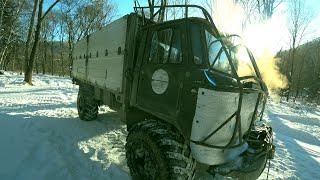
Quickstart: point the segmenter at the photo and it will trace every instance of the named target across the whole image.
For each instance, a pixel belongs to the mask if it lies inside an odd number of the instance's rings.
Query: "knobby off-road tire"
[[[77,106],[78,114],[80,119],[86,121],[91,121],[96,119],[98,114],[98,103],[94,98],[94,90],[92,86],[86,85],[79,85],[79,90],[77,100]]]
[[[178,131],[161,122],[154,120],[147,120],[133,126],[129,131],[126,146],[126,152],[127,162],[133,179],[146,179],[150,180],[154,179],[159,180],[184,179],[193,179],[195,168],[195,162],[191,155],[189,146],[185,145],[184,138],[180,135]]]

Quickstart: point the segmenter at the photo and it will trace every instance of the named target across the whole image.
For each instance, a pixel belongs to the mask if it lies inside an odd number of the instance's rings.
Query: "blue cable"
[[[210,78],[208,74],[207,73],[208,70],[203,70],[204,73],[207,79],[210,83],[211,85],[216,86],[216,81],[214,79]]]

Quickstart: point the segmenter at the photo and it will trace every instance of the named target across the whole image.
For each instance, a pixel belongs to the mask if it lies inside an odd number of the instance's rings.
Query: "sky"
[[[314,16],[313,20],[310,25],[315,37],[320,37],[320,10],[319,12],[320,8],[320,0],[306,0],[306,3],[310,9],[314,12]]]
[[[119,13],[118,11],[119,16],[121,16],[131,13],[129,12],[133,12],[133,7],[134,5],[133,0],[126,0],[126,2],[123,1],[125,0],[112,0],[117,4]],[[320,0],[304,0],[308,8],[310,8],[314,11],[316,12],[317,11],[320,9]],[[140,0],[138,1],[142,4],[145,4],[145,0]],[[191,0],[191,2],[194,1],[195,3],[200,1]],[[319,13],[315,13],[318,15],[319,15]],[[286,0],[289,1],[291,0]]]
[[[305,6],[308,11],[313,13],[312,20],[309,26],[308,31],[302,43],[304,43],[318,37],[320,37],[320,10],[319,12],[320,6],[320,0],[304,0]],[[133,12],[133,7],[134,5],[133,0],[129,1],[129,0],[124,1],[122,0],[113,0],[117,5],[118,10],[118,14],[117,17],[120,17],[130,13],[131,12]],[[283,4],[284,7],[279,10],[281,15],[281,16],[285,16],[286,19],[287,17],[286,4]],[[198,2],[202,2],[202,0],[191,0],[191,3],[198,4],[200,3]],[[139,0],[140,4],[142,4],[146,5],[146,0]],[[292,0],[286,0],[290,2]],[[286,43],[288,42],[283,42]]]
[[[304,0],[305,6],[308,12],[310,12],[313,14],[311,23],[309,25],[308,30],[305,36],[302,40],[301,44],[305,43],[314,39],[320,37],[320,0]],[[133,9],[134,5],[133,0],[110,0],[115,4],[117,8],[117,13],[114,19],[117,19],[121,17],[134,11]],[[277,9],[275,21],[277,21],[277,17],[279,20],[279,22],[273,22],[271,23],[280,25],[283,30],[287,29],[287,25],[285,25],[288,17],[287,12],[287,3],[282,3],[282,7],[278,7]],[[282,38],[277,38],[281,42],[277,43],[274,43],[280,46],[275,48],[279,50],[282,49],[288,49],[289,40],[288,39],[288,33],[277,30],[277,31],[273,32],[279,36],[287,36]],[[190,0],[190,4],[196,4],[200,5],[205,0]],[[46,9],[54,0],[45,0],[44,9]],[[138,0],[142,7],[147,5],[147,0]],[[227,0],[219,0],[224,3]],[[289,2],[293,0],[285,0],[285,2]],[[275,27],[272,24],[271,27]]]

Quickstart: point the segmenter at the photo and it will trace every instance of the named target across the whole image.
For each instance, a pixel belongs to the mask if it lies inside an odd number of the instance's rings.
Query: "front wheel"
[[[190,152],[190,148],[184,143],[184,138],[175,130],[164,123],[154,120],[147,120],[133,126],[129,131],[126,147],[126,153],[128,165],[133,179],[155,179],[159,180],[180,179],[191,179],[194,174],[194,166],[195,164]]]

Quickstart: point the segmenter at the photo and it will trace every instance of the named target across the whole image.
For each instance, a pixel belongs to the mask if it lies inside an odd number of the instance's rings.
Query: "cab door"
[[[157,116],[160,116],[164,118],[173,119],[178,115],[180,105],[179,102],[180,96],[183,88],[184,74],[184,66],[182,50],[182,32],[180,28],[174,27],[168,27],[164,28],[156,28],[149,31],[146,50],[145,49],[144,57],[140,73],[137,97],[137,104],[148,112]]]

